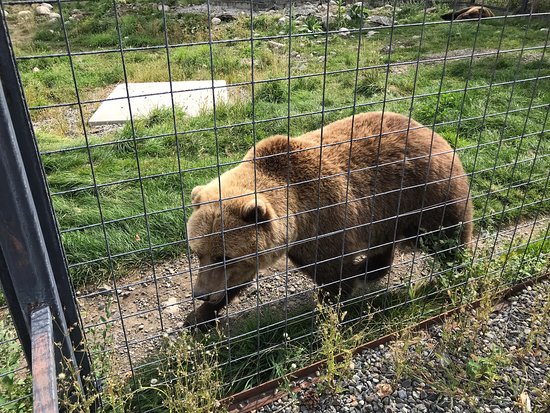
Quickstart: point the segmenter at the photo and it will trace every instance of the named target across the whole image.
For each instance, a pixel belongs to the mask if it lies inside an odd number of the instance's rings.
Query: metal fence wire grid
[[[3,293],[0,299],[0,411],[44,411],[222,411],[247,407],[231,404],[231,396],[323,360],[350,352],[361,344],[413,326],[428,319],[546,276],[549,262],[550,62],[548,55],[550,4],[542,0],[494,0],[480,3],[422,0],[301,2],[150,0],[129,1],[111,0],[0,0],[0,138],[1,142],[0,271]],[[533,404],[544,412],[544,398],[532,393]]]

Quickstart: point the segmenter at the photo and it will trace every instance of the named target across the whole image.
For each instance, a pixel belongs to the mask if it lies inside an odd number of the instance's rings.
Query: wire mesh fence
[[[57,220],[94,374],[89,380],[103,407],[147,411],[191,411],[189,406],[204,405],[206,411],[222,408],[214,401],[323,358],[323,336],[319,333],[331,304],[339,313],[339,326],[351,335],[342,339],[345,348],[358,333],[365,342],[496,291],[546,273],[548,260],[550,63],[547,53],[550,9],[544,1],[492,1],[471,9],[469,2],[277,2],[277,9],[262,10],[263,2],[123,1],[0,1],[3,16],[14,50]],[[30,389],[8,320],[0,326],[0,345],[12,358],[1,373],[0,408],[24,412],[30,401]],[[85,405],[80,395],[62,398],[71,387],[64,378],[60,382],[61,401],[74,408]],[[333,296],[318,300],[320,288]],[[110,93],[121,84],[123,94]]]

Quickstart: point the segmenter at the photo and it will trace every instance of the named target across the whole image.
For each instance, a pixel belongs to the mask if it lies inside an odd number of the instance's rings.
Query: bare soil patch
[[[130,358],[134,367],[138,366],[157,349],[163,335],[183,330],[186,317],[199,302],[191,297],[191,275],[199,265],[193,256],[156,264],[154,271],[145,268],[119,280],[115,288],[105,285],[96,290],[78,293],[78,300],[84,325],[88,327],[106,328],[101,318],[106,318],[114,336],[116,357],[125,368]],[[248,286],[220,315],[220,321],[230,328],[242,318],[261,309],[292,312],[299,308],[315,308],[315,285],[308,276],[292,267],[291,263],[282,258],[276,265],[259,273],[259,278]],[[414,284],[425,280],[430,268],[430,262],[426,254],[418,250],[404,248],[396,251],[395,259],[389,278],[368,284],[367,291],[371,295],[382,294],[388,289]],[[497,233],[483,232],[479,234],[478,250],[491,250],[495,245],[495,255],[504,252],[511,241],[521,239],[526,240],[532,235],[532,240],[547,228],[550,217],[540,217],[536,220],[525,220],[514,226],[504,228]]]

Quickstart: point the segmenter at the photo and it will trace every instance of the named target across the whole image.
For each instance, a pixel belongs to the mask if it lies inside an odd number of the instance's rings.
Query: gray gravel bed
[[[463,314],[459,320],[468,320],[464,324],[459,321],[435,326],[410,336],[406,342],[415,344],[403,347],[401,342],[388,343],[354,356],[349,377],[341,382],[342,391],[338,394],[319,394],[314,385],[296,395],[288,396],[261,409],[257,413],[292,412],[458,412],[485,412],[489,413],[520,412],[550,412],[550,314],[543,312],[550,308],[550,281],[545,281],[524,290],[516,296],[510,298],[490,315],[481,329],[478,323],[472,323],[475,312]],[[473,347],[464,346],[460,351],[447,351],[444,343],[454,343],[457,334],[469,334],[476,337]],[[396,365],[416,373],[404,373],[396,378]],[[484,373],[477,376],[468,376],[468,367]],[[453,388],[443,384],[456,380]],[[397,357],[401,360],[400,365],[393,362]],[[402,348],[400,353],[396,352],[396,348]]]

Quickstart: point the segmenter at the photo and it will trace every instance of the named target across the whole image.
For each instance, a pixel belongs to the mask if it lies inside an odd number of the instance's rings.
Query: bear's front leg
[[[243,286],[229,288],[225,297],[217,303],[213,304],[209,302],[204,302],[187,316],[185,322],[185,327],[191,327],[205,330],[209,327],[214,324],[221,309],[229,303],[243,290],[244,286]]]

